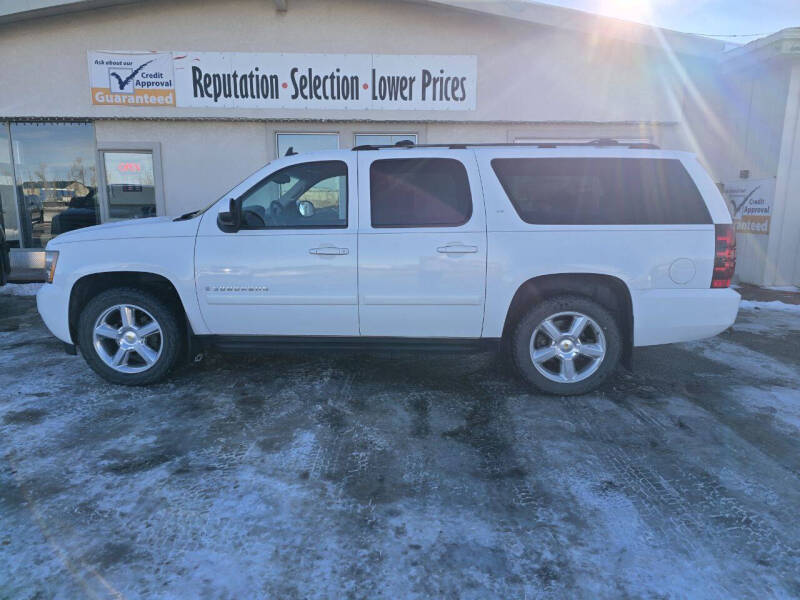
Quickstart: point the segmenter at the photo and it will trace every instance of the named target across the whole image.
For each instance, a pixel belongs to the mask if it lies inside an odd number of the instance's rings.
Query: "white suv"
[[[543,392],[578,395],[596,388],[637,347],[715,336],[735,322],[740,296],[728,287],[734,270],[735,250],[730,214],[714,182],[692,154],[600,141],[581,145],[454,145],[383,147],[376,146],[282,157],[260,169],[207,209],[176,218],[162,217],[112,223],[62,234],[47,245],[51,281],[38,292],[38,309],[48,327],[73,353],[77,345],[90,367],[111,383],[148,384],[163,378],[179,359],[207,346],[240,350],[287,345],[291,347],[411,349],[433,346],[450,350],[505,343],[522,376]]]

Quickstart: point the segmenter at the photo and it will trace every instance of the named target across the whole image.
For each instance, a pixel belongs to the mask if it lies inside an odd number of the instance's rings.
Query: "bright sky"
[[[769,34],[788,27],[800,27],[800,0],[536,0],[544,3],[553,4],[624,19],[647,23],[666,28],[691,33],[714,34]],[[745,43],[763,36],[745,37],[716,38],[736,43]]]

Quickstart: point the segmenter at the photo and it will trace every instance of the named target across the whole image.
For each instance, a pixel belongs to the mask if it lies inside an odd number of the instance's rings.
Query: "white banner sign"
[[[89,52],[89,65],[93,104],[144,106],[159,104],[186,107],[384,110],[476,110],[477,60],[475,56],[419,55],[327,54],[237,53],[202,52],[141,53]]]

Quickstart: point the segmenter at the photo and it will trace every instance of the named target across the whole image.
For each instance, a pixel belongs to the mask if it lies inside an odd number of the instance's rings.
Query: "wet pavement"
[[[200,364],[184,367],[165,383],[148,388],[114,387],[95,376],[79,357],[66,356],[38,319],[32,298],[0,295],[0,598],[627,598],[787,598],[800,596],[800,311],[748,303],[732,330],[711,340],[636,350],[633,373],[621,372],[596,394],[566,399],[533,394],[493,355],[213,355]]]

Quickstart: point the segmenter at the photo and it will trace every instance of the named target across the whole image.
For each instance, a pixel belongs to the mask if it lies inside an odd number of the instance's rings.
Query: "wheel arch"
[[[70,335],[73,340],[77,340],[77,329],[82,307],[93,297],[109,289],[121,287],[130,287],[153,293],[160,299],[175,307],[185,321],[188,332],[192,333],[192,328],[185,305],[176,285],[167,277],[161,274],[145,271],[103,271],[84,275],[75,281],[71,288],[68,307],[68,319]]]
[[[619,322],[623,338],[622,362],[630,369],[633,345],[633,310],[631,293],[627,284],[620,277],[604,274],[580,273],[558,273],[538,276],[528,279],[519,286],[513,296],[506,315],[502,332],[503,339],[508,339],[515,325],[531,306],[546,299],[563,294],[576,294],[585,296],[599,303],[612,312]]]

